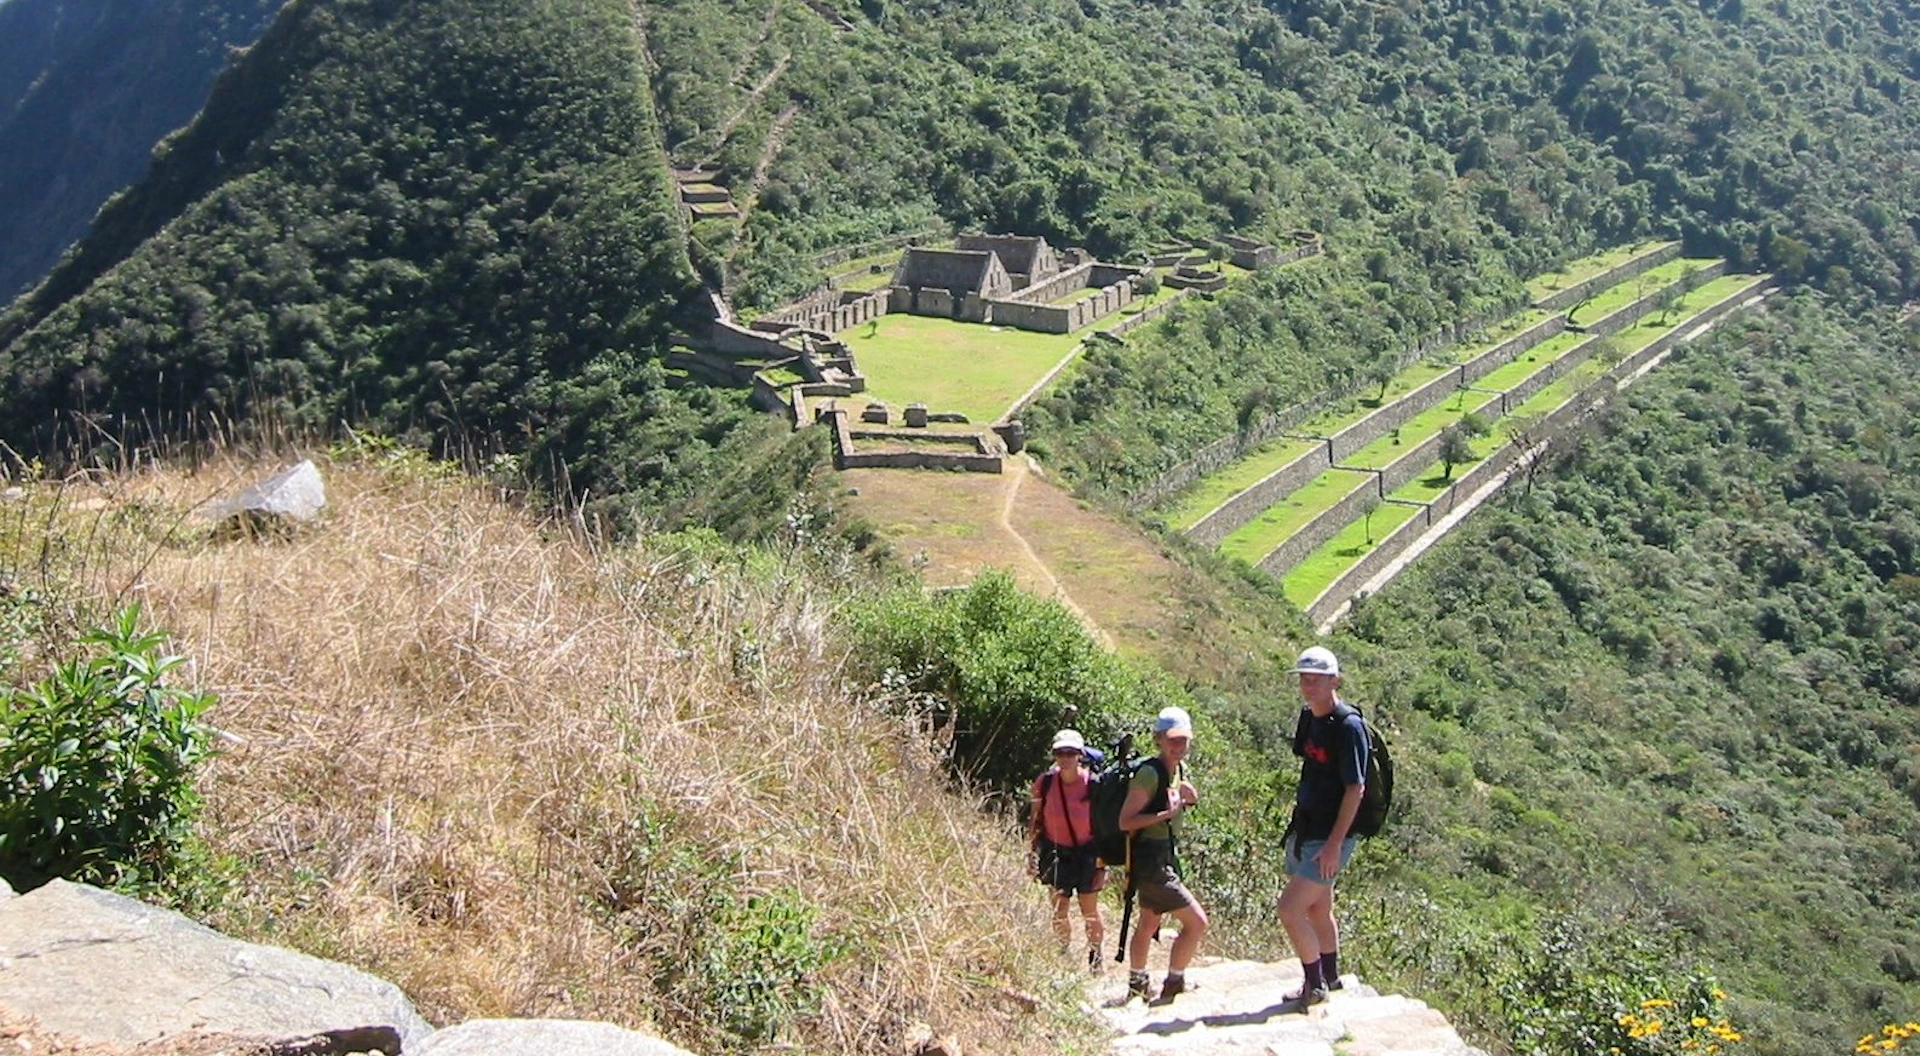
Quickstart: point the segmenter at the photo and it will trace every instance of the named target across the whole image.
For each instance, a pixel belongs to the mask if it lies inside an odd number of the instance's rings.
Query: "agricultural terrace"
[[[1474,388],[1494,392],[1502,392],[1510,389],[1538,371],[1558,361],[1583,342],[1590,339],[1590,335],[1577,331],[1565,331],[1543,341],[1508,363],[1490,372],[1474,383]]]
[[[1282,579],[1283,592],[1289,601],[1303,610],[1323,591],[1376,546],[1379,541],[1421,512],[1420,507],[1399,503],[1380,503],[1371,513],[1348,525],[1286,574]]]
[[[1530,299],[1539,300],[1600,275],[1608,270],[1644,254],[1656,251],[1672,243],[1648,240],[1617,247],[1611,250],[1571,262],[1564,268],[1538,276],[1525,285]]]
[[[1485,421],[1489,407],[1496,409],[1492,412],[1495,416],[1500,402],[1499,396],[1461,388],[1450,399],[1411,418],[1407,422],[1341,460],[1341,465],[1372,469],[1383,469],[1448,426],[1463,420],[1469,414],[1477,414]]]
[[[1266,509],[1257,517],[1222,540],[1219,549],[1223,554],[1254,564],[1329,507],[1362,483],[1372,483],[1376,475],[1368,472],[1333,469],[1320,474],[1307,484]]]
[[[1585,325],[1598,321],[1642,297],[1678,280],[1688,273],[1718,262],[1718,258],[1687,258],[1681,257],[1667,262],[1613,286],[1571,309],[1568,318],[1570,324]]]
[[[1221,471],[1206,477],[1166,514],[1167,523],[1176,530],[1185,531],[1232,496],[1247,489],[1299,456],[1321,445],[1323,441],[1283,437],[1268,441]]]

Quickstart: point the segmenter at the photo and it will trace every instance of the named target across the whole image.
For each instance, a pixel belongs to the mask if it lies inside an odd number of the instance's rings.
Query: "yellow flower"
[[[1886,1051],[1892,1051],[1898,1049],[1900,1044],[1898,1040],[1894,1039],[1888,1039],[1881,1042],[1881,1048]]]
[[[1725,1000],[1727,996],[1725,991],[1716,986],[1711,992],[1712,998],[1717,1001]]]
[[[1642,1001],[1640,1005],[1641,1009],[1650,1009],[1671,1007],[1673,1002],[1669,1000],[1660,998],[1653,998]]]
[[[1707,1056],[1715,1056],[1720,1050],[1720,1046],[1716,1043],[1709,1043],[1704,1050]]]
[[[1706,1017],[1696,1016],[1690,1022],[1691,1026],[1698,1028],[1704,1028],[1709,1026],[1710,1022]]]

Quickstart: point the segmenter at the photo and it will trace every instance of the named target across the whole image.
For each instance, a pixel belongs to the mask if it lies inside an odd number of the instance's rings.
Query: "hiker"
[[[1035,876],[1051,889],[1053,906],[1052,927],[1063,951],[1071,944],[1070,901],[1076,900],[1084,923],[1089,970],[1100,968],[1099,948],[1104,936],[1104,924],[1098,895],[1104,886],[1107,869],[1096,860],[1089,795],[1091,773],[1083,764],[1088,755],[1083,736],[1073,729],[1061,729],[1052,741],[1053,765],[1033,782],[1030,831]]]
[[[1184,978],[1209,924],[1203,907],[1181,882],[1176,848],[1177,820],[1198,801],[1195,787],[1181,776],[1181,766],[1190,748],[1193,731],[1190,717],[1184,709],[1171,706],[1160,711],[1152,730],[1158,754],[1135,769],[1119,819],[1119,829],[1132,833],[1130,884],[1135,891],[1142,917],[1128,944],[1128,994],[1151,998],[1146,966],[1148,950],[1165,915],[1172,915],[1181,928],[1169,952],[1168,969],[1157,998],[1164,1003],[1192,987]]]
[[[1279,901],[1280,919],[1305,973],[1301,990],[1284,998],[1300,1012],[1327,999],[1328,991],[1342,988],[1338,967],[1339,929],[1334,913],[1334,885],[1337,874],[1349,862],[1358,838],[1352,831],[1364,794],[1370,744],[1361,715],[1339,697],[1340,667],[1334,652],[1317,645],[1302,651],[1294,668],[1303,704],[1295,734],[1294,751],[1303,761],[1294,811],[1286,833],[1285,866],[1289,879]]]

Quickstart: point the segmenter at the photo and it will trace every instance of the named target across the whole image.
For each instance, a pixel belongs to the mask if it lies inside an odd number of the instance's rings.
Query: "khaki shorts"
[[[1145,909],[1160,914],[1169,914],[1198,903],[1189,890],[1185,888],[1164,844],[1136,843],[1133,881],[1138,904]]]

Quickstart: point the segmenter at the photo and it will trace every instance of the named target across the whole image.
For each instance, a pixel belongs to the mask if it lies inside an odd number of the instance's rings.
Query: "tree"
[[[1515,472],[1522,473],[1525,485],[1523,494],[1530,497],[1538,470],[1545,461],[1552,446],[1552,436],[1541,428],[1535,419],[1523,416],[1516,416],[1505,421],[1502,427],[1505,437],[1517,453],[1514,464]]]
[[[1384,501],[1376,494],[1369,494],[1362,503],[1361,509],[1366,533],[1366,541],[1369,546],[1373,545],[1375,541],[1371,528],[1371,518]]]
[[[1451,480],[1451,475],[1456,465],[1473,460],[1476,456],[1472,443],[1472,436],[1462,423],[1456,423],[1445,428],[1439,436],[1439,456],[1443,464],[1443,480]]]

